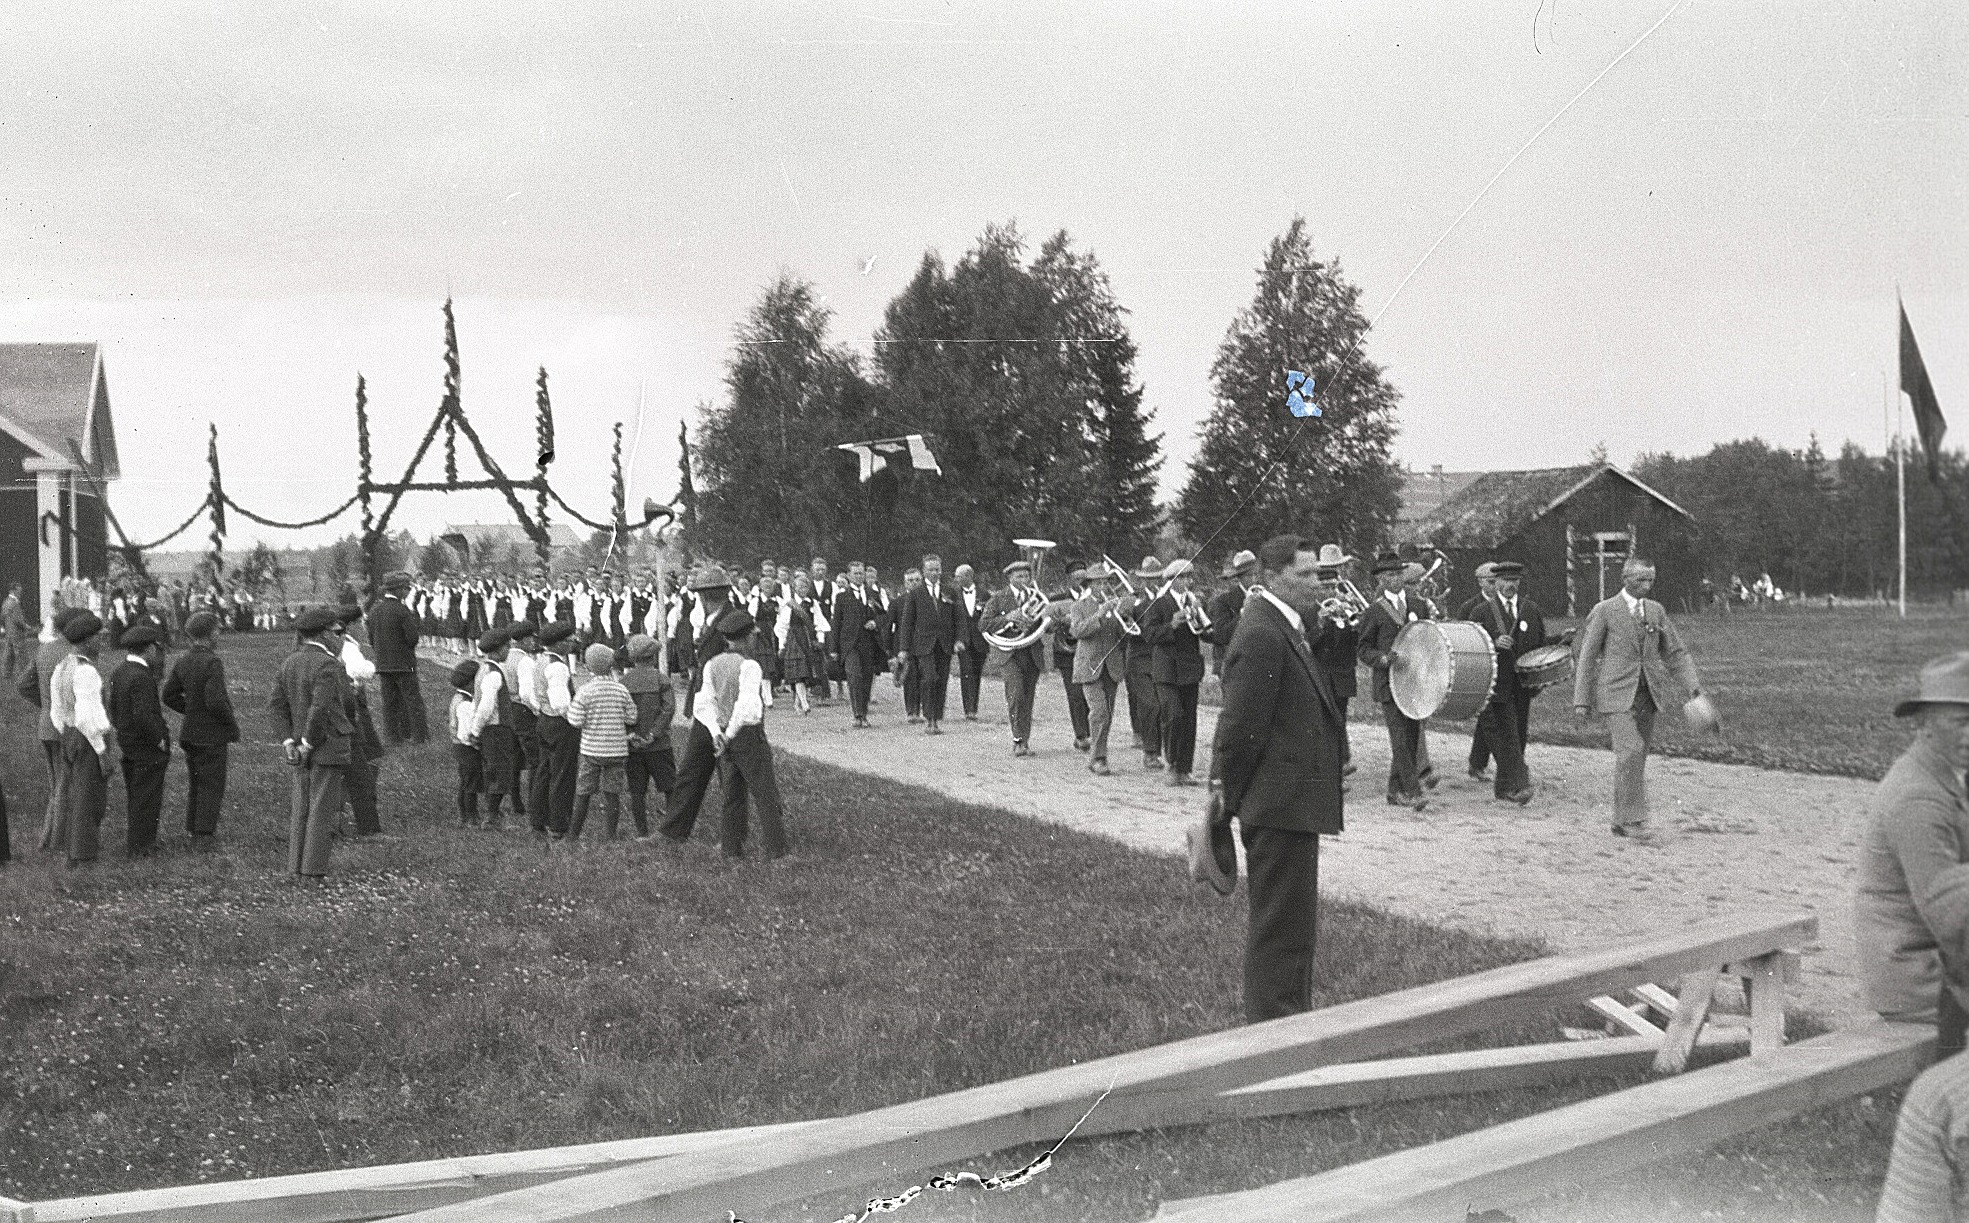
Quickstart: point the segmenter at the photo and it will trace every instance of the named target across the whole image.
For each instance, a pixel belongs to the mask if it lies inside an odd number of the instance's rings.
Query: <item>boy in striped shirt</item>
[[[575,692],[567,713],[567,722],[580,730],[580,760],[576,781],[574,810],[567,837],[571,842],[578,839],[596,792],[602,795],[606,836],[615,837],[623,798],[628,792],[627,768],[629,734],[638,722],[638,711],[629,690],[614,677],[615,650],[605,644],[590,644],[583,656],[584,666],[593,677]]]

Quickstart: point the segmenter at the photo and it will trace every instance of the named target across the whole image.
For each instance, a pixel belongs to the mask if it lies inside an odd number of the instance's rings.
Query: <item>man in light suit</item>
[[[1089,771],[1100,776],[1112,775],[1107,758],[1108,739],[1114,716],[1117,694],[1126,677],[1123,638],[1125,634],[1117,614],[1130,600],[1116,596],[1117,579],[1104,571],[1069,607],[1068,631],[1075,645],[1072,679],[1085,695],[1088,710],[1090,741]]]
[[[931,553],[922,559],[922,586],[908,592],[903,602],[899,623],[897,651],[908,655],[919,678],[921,707],[929,735],[941,734],[949,672],[956,642],[956,617],[950,588],[941,581],[941,558]]]
[[[1252,1023],[1310,1010],[1316,930],[1319,837],[1343,831],[1340,710],[1312,650],[1323,631],[1318,615],[1317,547],[1291,534],[1267,541],[1258,551],[1263,586],[1251,590],[1223,664],[1223,699],[1212,752],[1209,806],[1213,829],[1238,820],[1250,878],[1248,935],[1244,963],[1244,1010]],[[1220,868],[1228,851],[1235,871],[1234,849],[1225,840],[1215,855]]]
[[[1593,607],[1582,633],[1575,682],[1574,708],[1583,719],[1599,713],[1608,718],[1615,757],[1614,834],[1650,843],[1644,772],[1656,712],[1678,684],[1692,698],[1701,693],[1694,663],[1660,603],[1647,598],[1656,574],[1652,562],[1634,556],[1623,567],[1623,590]]]

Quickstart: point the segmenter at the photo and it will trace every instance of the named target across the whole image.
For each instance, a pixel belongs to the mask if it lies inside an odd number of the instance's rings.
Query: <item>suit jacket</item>
[[[354,698],[348,677],[338,658],[310,643],[289,655],[277,673],[268,708],[280,739],[306,740],[313,751],[309,763],[327,766],[346,766],[352,761],[354,725]]]
[[[897,652],[920,657],[939,651],[949,654],[956,640],[956,619],[951,599],[954,588],[940,582],[940,597],[932,598],[927,584],[906,592],[900,601],[901,606],[895,648]]]
[[[1347,700],[1358,694],[1358,661],[1357,652],[1360,633],[1357,625],[1327,621],[1318,639],[1312,643],[1312,650],[1331,686],[1336,699]]]
[[[1521,596],[1517,601],[1517,617],[1507,621],[1504,617],[1504,601],[1495,598],[1481,601],[1473,618],[1491,637],[1496,651],[1497,675],[1491,698],[1493,703],[1509,703],[1526,691],[1520,687],[1516,665],[1518,657],[1547,644],[1547,634],[1541,610],[1530,600]],[[1514,643],[1507,649],[1495,644],[1500,637],[1511,637]]]
[[[872,602],[872,592],[863,587],[863,593],[871,595],[871,599],[865,601],[851,584],[842,584],[828,613],[833,625],[832,654],[843,659],[851,656],[859,657],[868,665],[878,665],[883,654],[882,643],[884,613],[878,603]],[[874,628],[867,627],[870,621],[874,622]]]
[[[1599,713],[1623,712],[1632,709],[1643,676],[1658,707],[1666,705],[1677,684],[1690,694],[1700,689],[1694,663],[1660,603],[1650,599],[1641,600],[1645,625],[1629,613],[1622,592],[1594,606],[1580,637],[1573,703]]]
[[[1484,607],[1491,601],[1490,596],[1481,594],[1465,602],[1457,611],[1457,619],[1472,622],[1477,622]]]
[[[1207,608],[1212,624],[1211,639],[1214,646],[1228,647],[1248,595],[1243,587],[1234,583],[1212,595]]]
[[[209,746],[238,742],[241,737],[235,712],[229,698],[223,662],[211,647],[195,644],[175,661],[162,689],[163,704],[184,716],[180,728],[180,742],[190,746]]]
[[[964,592],[960,589],[953,589],[951,595],[954,641],[963,643],[967,652],[972,652],[977,659],[984,659],[991,649],[983,639],[984,614],[991,597],[982,587],[974,585],[973,594],[976,604],[975,612],[967,611],[964,601]]]
[[[106,707],[121,750],[127,759],[144,762],[169,756],[169,727],[163,715],[156,676],[151,667],[127,657],[111,675],[108,686]]]
[[[1012,614],[1024,604],[1026,597],[1024,593],[1009,586],[993,593],[981,612],[981,630],[998,635],[1010,634],[1022,624],[1013,620]],[[994,647],[992,652],[1002,654],[1008,663],[1024,657],[1035,671],[1043,671],[1046,666],[1047,646],[1044,634],[1028,646],[1015,651],[999,651]]]
[[[1268,599],[1250,599],[1223,662],[1223,696],[1212,750],[1212,778],[1221,782],[1225,811],[1248,826],[1333,835],[1342,831],[1341,746],[1345,732],[1337,702],[1304,637]],[[1315,634],[1323,631],[1318,624],[1307,625]]]
[[[1166,593],[1151,603],[1140,623],[1143,638],[1152,646],[1151,676],[1157,684],[1187,685],[1200,683],[1205,669],[1198,639],[1186,624],[1177,624],[1174,618],[1179,605],[1174,593]]]
[[[1118,684],[1125,682],[1125,656],[1122,646],[1124,633],[1115,615],[1103,609],[1105,601],[1090,594],[1075,601],[1069,609],[1068,631],[1075,643],[1072,681],[1081,684],[1099,682],[1104,676]]]
[[[386,595],[373,606],[367,615],[375,664],[379,673],[415,672],[417,663],[415,650],[420,639],[422,626],[418,614],[396,597]]]
[[[1376,596],[1361,619],[1357,655],[1359,663],[1373,669],[1372,696],[1375,701],[1385,703],[1393,700],[1389,681],[1390,651],[1397,635],[1408,623],[1433,618],[1433,610],[1427,601],[1411,593],[1406,596],[1407,618],[1398,622],[1387,597],[1384,593]]]

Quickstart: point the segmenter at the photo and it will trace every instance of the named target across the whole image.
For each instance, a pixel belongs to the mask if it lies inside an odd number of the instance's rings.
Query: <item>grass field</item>
[[[387,843],[340,847],[326,888],[297,888],[283,876],[284,772],[256,716],[282,643],[249,637],[225,645],[254,742],[237,749],[221,853],[194,856],[182,847],[182,771],[174,764],[164,855],[136,863],[121,858],[121,797],[113,799],[103,861],[75,872],[30,849],[42,794],[31,709],[8,696],[0,707],[0,770],[16,809],[15,862],[0,877],[0,1194],[30,1199],[825,1116],[935,1093],[1235,1025],[1244,905],[1200,898],[1174,862],[922,791],[781,757],[797,856],[783,864],[725,863],[705,837],[683,849],[620,843],[550,854],[524,834],[501,837],[451,828],[449,763],[438,747],[396,753],[385,764]],[[1159,1200],[1256,1185],[1465,1131],[1608,1087],[1595,1083],[1076,1143],[1035,1186],[985,1199],[938,1195],[909,1208],[920,1218],[1143,1219]],[[1669,1202],[1719,1218],[1868,1218],[1894,1113],[1888,1097],[1817,1113],[1714,1154],[1593,1190],[1578,1210],[1617,1219],[1637,1203]],[[1540,948],[1423,926],[1356,906],[1322,908],[1321,1002],[1378,993],[1529,957]],[[832,1218],[855,1204],[839,1199],[778,1216]],[[1499,1039],[1553,1039],[1558,1016]],[[980,1165],[1010,1169],[1026,1155],[1009,1151]]]

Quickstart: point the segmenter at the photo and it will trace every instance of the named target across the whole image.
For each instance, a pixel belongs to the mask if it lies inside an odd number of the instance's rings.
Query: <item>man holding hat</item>
[[[288,859],[288,871],[304,878],[324,878],[328,870],[333,833],[346,798],[346,771],[354,751],[354,698],[339,656],[338,614],[333,610],[316,606],[297,615],[293,627],[302,644],[283,662],[275,680],[268,707],[292,773]]]
[[[1037,679],[1045,666],[1046,645],[1043,635],[1028,646],[1005,652],[1003,678],[1015,758],[1032,755],[1028,744]],[[1032,566],[1022,559],[1013,561],[1004,568],[1009,584],[990,598],[984,610],[981,627],[983,632],[1001,636],[1022,636],[1034,627],[1016,615],[1027,600],[1032,588]],[[926,698],[926,714],[931,705]]]
[[[1129,698],[1131,726],[1136,746],[1144,751],[1144,769],[1161,770],[1164,766],[1162,758],[1162,714],[1155,685],[1153,663],[1154,647],[1144,630],[1141,634],[1126,636],[1123,646],[1126,690]],[[1147,584],[1162,577],[1164,567],[1155,556],[1145,556],[1133,575],[1142,586],[1128,613],[1140,626],[1154,597]]]
[[[1212,673],[1220,676],[1225,652],[1235,631],[1237,621],[1257,572],[1257,558],[1251,550],[1239,550],[1230,559],[1220,575],[1227,584],[1212,596],[1207,608],[1212,627]]]
[[[182,715],[179,737],[188,776],[186,829],[195,847],[209,846],[217,828],[226,786],[229,745],[241,740],[237,719],[228,693],[224,666],[216,651],[218,620],[211,612],[198,612],[185,619],[183,628],[189,640],[188,650],[175,661],[162,689],[163,704]]]
[[[470,723],[470,741],[480,752],[482,790],[486,800],[485,828],[496,831],[503,828],[503,803],[512,786],[515,747],[511,691],[504,668],[511,649],[510,628],[494,628],[482,633],[476,644],[485,662],[474,677],[473,708]]]
[[[169,759],[169,728],[162,711],[157,677],[164,655],[163,632],[149,624],[139,624],[124,631],[121,644],[127,656],[110,678],[107,707],[121,754],[126,796],[126,852],[132,857],[149,856],[155,852]]]
[[[426,714],[418,679],[416,650],[423,628],[418,614],[404,603],[404,597],[413,585],[412,575],[400,569],[383,577],[384,596],[369,610],[369,629],[383,708],[385,734],[394,742],[424,743],[428,736]]]
[[[1944,878],[1969,859],[1969,799],[1965,799],[1964,770],[1969,768],[1969,651],[1932,659],[1920,672],[1918,695],[1897,705],[1894,716],[1917,719],[1916,736],[1881,781],[1872,798],[1858,864],[1855,901],[1855,937],[1868,1004],[1887,1020],[1938,1023],[1941,1055],[1962,1050],[1966,1011],[1944,985],[1944,957],[1950,958],[1960,973],[1969,969],[1969,904],[1949,903],[1939,890]]]
[[[1182,558],[1172,560],[1164,569],[1165,591],[1151,603],[1141,621],[1142,637],[1151,645],[1151,672],[1160,711],[1161,753],[1170,772],[1169,786],[1194,785],[1190,775],[1193,766],[1199,687],[1205,669],[1198,638],[1193,628],[1191,612],[1200,603],[1191,590],[1192,563]]]
[[[1394,700],[1389,675],[1395,638],[1410,623],[1431,617],[1427,601],[1408,592],[1408,563],[1395,553],[1382,553],[1371,568],[1381,590],[1361,618],[1357,661],[1373,670],[1373,697],[1382,709],[1391,744],[1391,760],[1387,794],[1388,803],[1420,811],[1427,807],[1418,758],[1422,724],[1404,714]]]
[[[535,725],[540,750],[530,782],[528,809],[532,830],[558,839],[565,836],[572,819],[579,763],[579,735],[568,720],[573,693],[568,655],[573,648],[576,629],[573,620],[561,619],[540,629],[537,636],[542,652],[534,659]]]
[[[1525,761],[1529,705],[1536,693],[1520,684],[1516,664],[1519,657],[1546,644],[1546,631],[1541,610],[1532,602],[1519,596],[1523,565],[1509,560],[1492,564],[1492,593],[1476,609],[1475,621],[1491,636],[1496,656],[1496,675],[1489,700],[1478,718],[1476,735],[1483,739],[1498,760],[1494,796],[1524,806],[1532,796],[1531,780]]]
[[[62,822],[69,865],[96,860],[99,851],[98,832],[107,807],[107,777],[116,770],[119,746],[104,700],[104,684],[96,662],[106,638],[104,622],[93,612],[78,610],[61,630],[70,652],[56,669],[50,683],[49,717],[61,736],[64,804]]]

